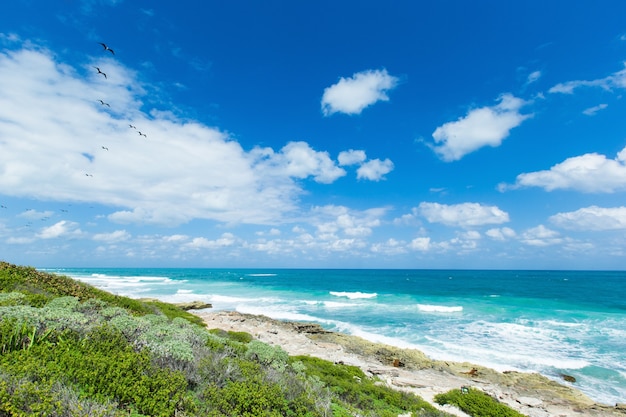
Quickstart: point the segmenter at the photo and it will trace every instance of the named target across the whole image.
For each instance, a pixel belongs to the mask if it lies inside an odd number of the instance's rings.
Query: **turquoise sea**
[[[597,402],[609,404],[626,401],[626,272],[570,271],[383,270],[189,269],[88,269],[52,268],[47,271],[70,276],[116,294],[138,298],[153,297],[169,302],[200,300],[212,303],[215,310],[233,310],[286,320],[317,322],[326,328],[401,347],[417,348],[435,359],[467,361],[501,370],[515,370],[540,373],[567,385],[559,375],[566,374],[576,377],[575,386]]]

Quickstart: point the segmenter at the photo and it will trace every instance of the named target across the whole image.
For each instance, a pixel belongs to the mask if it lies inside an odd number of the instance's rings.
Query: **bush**
[[[400,414],[411,411],[415,416],[443,416],[447,414],[437,410],[429,403],[415,395],[394,390],[386,386],[376,383],[379,382],[366,376],[361,369],[355,366],[337,364],[324,360],[308,356],[291,357],[291,361],[302,362],[306,368],[305,373],[311,377],[316,378],[323,383],[334,393],[340,401],[334,405],[335,415],[352,415],[370,412],[374,415],[385,417],[395,417]]]
[[[480,390],[470,388],[465,390],[458,389],[452,390],[446,393],[436,395],[434,399],[439,405],[451,404],[456,406],[469,415],[476,417],[523,417],[525,416],[503,404]]]
[[[13,375],[17,378],[26,378],[30,381],[47,381],[63,383],[74,387],[84,395],[100,403],[114,401],[125,407],[135,407],[139,412],[153,416],[171,416],[187,391],[187,383],[185,377],[180,373],[152,366],[150,354],[146,351],[136,352],[119,331],[107,326],[96,328],[82,338],[68,333],[53,346],[38,345],[28,350],[19,350],[0,357],[0,365],[4,371]]]

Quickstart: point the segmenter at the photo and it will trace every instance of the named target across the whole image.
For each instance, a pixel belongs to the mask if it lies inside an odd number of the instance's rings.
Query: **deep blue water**
[[[366,270],[138,269],[49,269],[90,283],[113,293],[134,297],[154,297],[170,302],[200,300],[212,303],[215,309],[266,315],[278,319],[317,322],[327,328],[402,347],[416,348],[437,359],[467,361],[501,370],[516,370],[541,373],[565,384],[558,375],[565,373],[578,379],[574,385],[596,401],[608,404],[626,401],[626,272],[578,271]]]

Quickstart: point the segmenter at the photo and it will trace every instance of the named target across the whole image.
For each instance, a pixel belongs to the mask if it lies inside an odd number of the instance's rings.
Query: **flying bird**
[[[99,67],[96,67],[94,66],[95,69],[97,69],[98,73],[103,75],[105,78],[106,80],[107,76],[106,73],[102,72]]]
[[[99,100],[99,101],[102,105],[106,105],[106,106],[110,107],[110,105],[102,100]]]
[[[103,46],[105,52],[106,51],[110,51],[114,56],[115,54],[114,50],[110,48],[104,43],[99,42],[99,44]]]
[[[108,147],[102,146],[102,149],[108,151],[109,150]]]
[[[146,137],[148,136],[140,131],[138,131],[139,135]]]
[[[93,175],[91,174],[86,173],[85,176],[89,177],[93,177]]]
[[[135,125],[130,124],[129,123],[129,127],[135,129],[137,128],[134,126]]]

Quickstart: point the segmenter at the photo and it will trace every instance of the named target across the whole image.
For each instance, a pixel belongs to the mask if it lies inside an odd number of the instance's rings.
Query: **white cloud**
[[[575,230],[592,231],[621,230],[626,230],[626,207],[604,208],[596,206],[590,206],[571,212],[559,213],[550,217],[550,221],[557,226],[567,229]]]
[[[317,225],[318,236],[324,236],[330,239],[334,239],[338,236],[337,233],[341,233],[347,236],[362,237],[370,235],[374,227],[380,226],[382,216],[386,213],[387,209],[383,208],[379,208],[362,211],[351,210],[344,206],[327,205],[313,208],[312,213],[313,217],[312,222]]]
[[[509,222],[509,214],[494,206],[487,206],[476,203],[465,203],[452,205],[448,205],[436,203],[423,202],[418,207],[419,214],[424,217],[431,223],[441,223],[450,226],[456,226],[466,228],[491,224],[499,224]]]
[[[131,238],[131,234],[124,230],[119,230],[109,233],[101,233],[93,235],[93,240],[97,241],[101,241],[105,242],[110,243],[125,241]]]
[[[134,73],[107,55],[80,68],[74,68],[55,61],[51,52],[34,47],[0,53],[0,136],[4,140],[0,160],[3,171],[0,181],[0,193],[11,196],[52,201],[100,203],[114,209],[107,219],[121,223],[151,223],[172,226],[197,218],[232,223],[272,224],[280,222],[297,210],[298,199],[303,192],[302,179],[308,178],[323,184],[329,184],[347,173],[323,151],[314,150],[306,142],[291,142],[278,151],[268,148],[255,148],[247,152],[224,131],[157,109],[143,110],[145,89]],[[359,151],[346,151],[344,158],[360,158]],[[372,170],[366,174],[376,179],[383,172]],[[107,73],[107,79],[97,73],[94,64]],[[374,72],[361,77],[378,76],[384,78],[384,72]],[[99,99],[111,106],[100,105]]]
[[[18,216],[24,218],[31,220],[39,219],[48,218],[52,216],[53,212],[48,210],[44,211],[37,211],[33,209],[29,209],[19,214]]]
[[[351,165],[355,165],[360,164],[366,160],[366,153],[362,150],[357,150],[349,149],[351,150],[341,152],[338,156],[339,165],[346,166]]]
[[[586,109],[581,112],[585,115],[589,116],[593,116],[598,112],[608,107],[608,104],[603,103]]]
[[[573,94],[574,90],[581,87],[598,87],[607,90],[611,90],[614,88],[626,88],[626,69],[624,69],[607,76],[608,77],[592,80],[576,80],[558,84],[549,89],[550,94],[551,93]]]
[[[224,233],[220,238],[212,240],[207,239],[203,237],[195,238],[189,243],[185,246],[194,249],[214,249],[228,247],[234,245],[236,242],[236,237],[231,233]]]
[[[37,234],[37,237],[43,239],[49,239],[65,237],[71,238],[78,237],[83,234],[79,227],[78,223],[62,220],[51,226],[43,228],[40,233]]]
[[[430,237],[419,237],[414,239],[413,239],[410,244],[411,249],[424,252],[430,250],[431,246],[431,241]]]
[[[493,228],[486,231],[485,235],[495,240],[502,241],[508,240],[516,237],[516,233],[513,229],[506,227],[501,228]]]
[[[291,142],[281,149],[281,154],[275,156],[279,166],[280,164],[287,175],[296,178],[305,178],[312,175],[316,181],[322,183],[330,183],[347,173],[344,170],[336,166],[329,156],[327,152],[320,152],[313,150],[306,142]]]
[[[371,251],[378,254],[393,255],[398,255],[406,253],[407,251],[405,242],[391,238],[386,241],[381,243],[377,243],[373,244],[370,248]]]
[[[499,98],[500,102],[496,106],[484,107],[470,110],[466,116],[455,121],[446,123],[436,129],[432,135],[435,141],[431,148],[445,161],[453,161],[461,159],[465,155],[485,146],[498,147],[509,134],[510,130],[520,125],[523,121],[532,116],[522,114],[518,111],[527,103],[523,100],[515,97],[510,94],[504,94]]]
[[[365,179],[374,181],[378,181],[384,178],[384,175],[392,171],[394,167],[393,162],[388,159],[382,161],[378,159],[374,159],[366,162],[361,165],[357,170],[357,178],[360,179],[364,178]]]
[[[531,246],[538,246],[540,247],[554,245],[558,244],[563,243],[564,239],[561,238],[558,232],[551,230],[547,228],[543,225],[538,226],[527,230],[522,234],[520,241],[524,243]]]
[[[323,113],[327,116],[338,112],[348,114],[359,114],[367,107],[374,104],[379,101],[388,101],[387,92],[397,86],[398,82],[398,78],[390,75],[384,70],[368,70],[354,74],[351,78],[342,78],[335,84],[325,89],[322,98],[321,105]]]
[[[530,84],[535,82],[538,81],[542,74],[541,71],[535,71],[531,73],[530,73],[527,78],[527,84]]]
[[[592,193],[610,193],[626,189],[626,147],[613,159],[607,159],[606,156],[595,153],[591,153],[580,156],[569,158],[547,170],[519,174],[514,185],[499,184],[500,191],[522,187],[541,187],[548,191],[559,189],[569,189]]]

